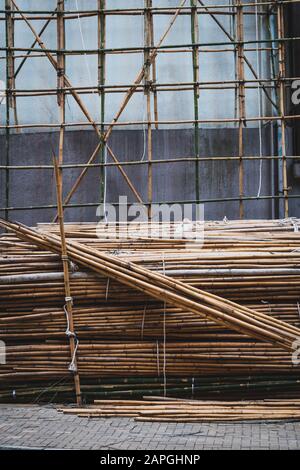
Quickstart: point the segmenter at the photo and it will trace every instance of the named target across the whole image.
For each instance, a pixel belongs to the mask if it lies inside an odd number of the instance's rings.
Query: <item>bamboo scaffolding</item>
[[[102,139],[102,142],[99,143],[87,163],[92,163],[99,151],[103,142],[106,146],[114,127],[114,123],[118,121],[127,105],[131,99],[135,92],[137,87],[145,77],[147,72],[147,67],[150,67],[156,59],[158,49],[159,49],[168,35],[174,24],[182,7],[183,7],[187,0],[182,0],[179,6],[166,29],[155,47],[151,52],[147,60],[147,64],[144,64],[140,72],[138,73],[133,85],[128,90],[118,110],[107,129]],[[66,206],[77,189],[85,174],[86,174],[87,168],[85,168],[81,173],[65,199],[64,203]],[[142,201],[136,190],[133,191],[139,202],[143,202]],[[148,183],[150,186],[152,171],[150,168],[149,173]],[[124,177],[124,170],[121,171]],[[149,149],[149,145],[150,141],[148,143],[148,151]],[[131,189],[134,189],[131,184]],[[148,196],[149,196],[151,191],[149,191]],[[147,107],[149,108],[149,103]]]
[[[94,121],[75,90],[72,90],[72,95],[82,111],[95,130],[97,134],[100,139],[100,142],[88,163],[92,163],[98,154],[99,150],[101,146],[104,141],[98,128]],[[46,55],[53,67],[57,70],[58,66],[57,61],[48,52],[42,40],[37,34],[35,30],[25,16],[21,12],[21,15],[27,25],[32,32],[40,47],[44,51]],[[140,203],[141,199],[134,186],[128,177],[123,169],[118,163],[118,159],[113,152],[106,142],[105,143],[108,151],[113,160],[118,164],[117,167],[123,176],[126,182],[130,188],[137,198]],[[82,178],[86,172],[88,168],[85,168],[74,184],[73,188],[69,194],[63,204],[67,204],[72,195],[80,184]],[[65,74],[64,76],[64,82],[65,86],[73,87]],[[17,11],[19,10],[14,0],[11,0]]]

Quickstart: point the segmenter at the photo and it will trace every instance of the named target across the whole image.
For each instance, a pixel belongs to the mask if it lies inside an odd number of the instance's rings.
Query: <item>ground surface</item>
[[[87,419],[58,413],[54,407],[14,406],[0,405],[0,449],[6,448],[69,449],[133,450],[137,449],[148,450],[191,450],[214,449],[300,449],[300,422],[244,422],[232,424],[217,423],[209,424],[191,424],[137,423],[130,419]]]

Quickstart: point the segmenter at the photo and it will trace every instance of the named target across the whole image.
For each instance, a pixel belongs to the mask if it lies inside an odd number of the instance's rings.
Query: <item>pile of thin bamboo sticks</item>
[[[143,228],[145,236],[128,239],[128,227],[113,227],[100,228],[92,224],[66,225],[69,254],[77,266],[71,266],[71,290],[74,301],[73,314],[76,332],[80,340],[77,355],[83,393],[87,398],[117,396],[140,396],[146,393],[163,393],[166,388],[175,395],[188,396],[193,393],[204,398],[220,393],[230,397],[249,393],[264,397],[264,390],[274,396],[296,396],[299,390],[298,369],[293,366],[291,359],[292,344],[299,334],[300,321],[297,286],[299,282],[300,238],[296,220],[258,222],[206,223],[204,245],[174,244],[174,240],[160,240]],[[0,371],[0,398],[9,399],[13,391],[22,399],[40,394],[48,400],[50,390],[67,399],[72,395],[72,385],[68,379],[69,347],[65,339],[66,319],[63,307],[65,295],[57,225],[40,225],[35,233],[25,227],[3,222],[4,226],[13,230],[16,235],[4,234],[0,239],[0,338],[6,341],[8,364]],[[26,379],[28,387],[22,386]]]
[[[108,400],[104,401],[96,400],[94,406],[82,408],[62,408],[58,410],[66,414],[75,414],[81,417],[95,418],[104,417],[131,417],[138,421],[148,421],[153,422],[157,421],[174,422],[198,422],[256,420],[300,420],[300,400],[274,400],[252,401],[232,401],[228,402],[220,401],[196,401],[149,398],[143,401],[120,401]]]

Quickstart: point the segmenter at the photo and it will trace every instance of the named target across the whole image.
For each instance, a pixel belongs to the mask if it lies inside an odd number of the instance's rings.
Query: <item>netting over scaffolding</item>
[[[210,219],[228,215],[232,218],[284,217],[295,216],[299,207],[298,158],[294,144],[293,134],[299,116],[291,99],[297,77],[289,59],[298,37],[293,36],[287,16],[298,2],[294,0],[278,1],[204,0],[88,0],[47,0],[42,3],[35,0],[2,0],[0,16],[0,81],[1,197],[0,212],[7,217],[22,219],[31,212],[38,221],[50,221],[55,211],[52,153],[57,154],[64,175],[65,203],[71,220],[93,220],[98,204],[106,200],[116,205],[119,195],[127,195],[130,202],[143,202],[150,210],[153,203],[204,202]]]

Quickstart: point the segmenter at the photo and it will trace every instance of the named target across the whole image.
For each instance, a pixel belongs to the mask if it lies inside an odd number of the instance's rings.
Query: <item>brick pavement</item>
[[[300,422],[257,422],[190,424],[147,423],[138,423],[131,419],[87,419],[58,413],[53,407],[0,405],[0,448],[74,449],[129,450],[193,450],[216,449],[300,449]]]

